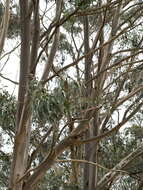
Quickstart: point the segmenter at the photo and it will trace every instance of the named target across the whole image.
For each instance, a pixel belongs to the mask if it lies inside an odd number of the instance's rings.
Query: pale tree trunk
[[[32,78],[33,77],[35,76],[36,68],[37,62],[36,64],[38,51],[39,46],[40,36],[40,25],[39,10],[39,0],[38,0],[34,3],[36,4],[33,4],[33,25],[32,30],[31,28],[33,34],[32,37],[31,53],[30,60],[30,70],[29,68],[30,72]]]
[[[17,113],[16,122],[16,130],[14,146],[12,165],[11,172],[9,188],[11,190],[21,190],[25,188],[25,184],[27,179],[21,180],[19,181],[26,171],[27,167],[28,155],[29,142],[31,129],[32,102],[34,94],[31,90],[29,85],[31,81],[35,75],[36,69],[37,54],[39,45],[39,35],[40,31],[39,14],[39,0],[30,2],[21,0],[19,1],[20,7],[20,12],[21,34],[21,45],[20,68],[19,90],[18,97]],[[50,71],[54,58],[57,48],[59,32],[59,28],[56,28],[53,44],[51,50],[48,61],[48,63],[45,68],[43,76],[43,79],[47,78]],[[57,24],[61,14],[62,0],[57,1],[56,7],[56,14],[55,21]],[[34,28],[32,35],[31,33],[31,17],[33,11],[33,28]],[[31,48],[29,47],[31,42]],[[31,39],[31,34],[33,37]],[[37,177],[40,178],[40,176]],[[29,188],[32,189],[32,187]],[[32,7],[32,12],[31,10]]]
[[[0,57],[3,50],[4,44],[5,41],[8,28],[10,15],[10,0],[6,0],[5,7],[4,15],[2,21],[0,28],[1,28],[0,33]]]
[[[87,85],[87,80],[88,82],[91,78],[91,56],[89,56],[85,58],[85,85],[86,87],[85,92],[85,96],[87,100],[91,101],[91,93],[92,87],[91,83],[88,83]],[[88,16],[84,16],[83,18],[84,32],[84,50],[85,54],[89,52],[90,49],[89,44],[89,23]],[[84,165],[84,190],[89,190],[89,187],[90,181],[92,178],[92,176],[90,176],[91,172],[90,171],[90,166],[88,165]],[[91,144],[86,144],[85,147],[85,160],[89,160],[90,157],[91,159],[92,149]],[[89,129],[85,134],[85,138],[89,138],[91,134]],[[88,107],[88,103],[85,103],[85,106]]]
[[[85,95],[87,99],[89,102],[93,101],[94,106],[98,106],[98,105],[100,101],[100,96],[102,96],[102,92],[107,75],[106,71],[102,74],[101,74],[99,78],[94,81],[93,87],[92,88],[91,83],[87,82],[90,81],[91,77],[91,72],[92,56],[88,56],[85,60],[85,75],[86,91]],[[96,190],[98,181],[98,168],[94,166],[90,165],[85,165],[84,172],[84,190]],[[102,48],[100,49],[99,54],[98,65],[97,74],[109,66],[110,58],[110,54],[112,50],[113,41]],[[98,163],[98,143],[93,142],[88,145],[85,145],[85,159],[93,162]],[[97,136],[99,132],[100,122],[100,115],[99,111],[95,111],[93,117],[93,121],[92,121],[90,126],[90,130],[86,132],[85,138],[89,138],[91,136]],[[90,51],[89,44],[89,23],[88,18],[86,15],[84,18],[84,44],[85,54],[86,54]],[[121,3],[119,3],[112,21],[112,25],[111,32],[109,36],[109,39],[116,35],[118,23],[119,23],[119,15],[121,7]],[[102,22],[99,26],[100,36],[98,32],[97,31],[97,35],[95,39],[96,45],[99,39],[101,46],[104,41],[102,33],[102,29],[104,24],[104,18],[101,17],[99,20]],[[93,43],[93,48],[95,48],[95,46]],[[106,12],[105,15],[106,17]],[[101,27],[101,32],[100,30]]]
[[[14,190],[21,190],[23,185],[23,182],[16,184],[16,182],[19,178],[23,176],[27,166],[28,150],[30,131],[30,115],[26,114],[26,113],[28,109],[27,100],[28,78],[30,59],[30,16],[28,12],[29,8],[29,6],[28,1],[19,0],[20,8],[20,13],[21,33],[21,46],[20,67],[20,72],[19,85],[18,100],[17,111],[16,126],[16,130],[14,148],[12,165],[11,172],[10,185],[9,189]]]
[[[91,165],[89,165],[89,190],[95,190],[96,188],[96,187],[98,180],[98,167]],[[89,161],[96,163],[98,163],[98,142],[93,142],[91,143],[90,144],[91,150],[90,155],[90,159]],[[96,136],[98,135],[99,127],[98,117],[98,113],[99,112],[95,113],[93,120],[91,124],[92,129],[91,129],[92,131],[90,135],[92,136]]]
[[[84,168],[84,190],[95,190],[97,182],[98,171],[98,167],[96,167],[92,165],[85,165]],[[91,99],[95,97],[92,97],[93,89],[95,92],[95,88],[94,90],[91,82],[87,82],[91,79],[91,71],[92,59],[92,55],[85,58],[85,83],[86,85],[85,96],[90,105],[92,101],[93,100]],[[89,144],[86,144],[85,147],[85,160],[86,160],[97,163],[96,162],[98,161],[98,143],[93,142]],[[95,112],[89,126],[90,129],[86,132],[85,136],[86,140],[88,138],[90,138],[90,136],[97,136],[98,134],[99,123],[98,120],[99,120],[98,111],[95,111]],[[89,23],[88,18],[86,15],[84,18],[84,44],[85,54],[89,52],[90,51],[89,42]],[[96,92],[96,96],[98,96],[97,88],[95,93],[94,91],[94,95]],[[92,106],[87,104],[84,106],[88,107]]]

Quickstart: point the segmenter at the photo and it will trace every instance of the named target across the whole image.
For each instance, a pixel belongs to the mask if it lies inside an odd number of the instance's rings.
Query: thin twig
[[[74,159],[69,159],[67,160],[56,160],[56,162],[60,163],[60,162],[64,163],[69,162],[76,162],[90,164],[94,166],[98,167],[111,172],[111,171],[116,172],[121,172],[126,174],[130,174],[126,171],[122,170],[115,170],[107,168],[97,163],[90,161],[86,160]]]

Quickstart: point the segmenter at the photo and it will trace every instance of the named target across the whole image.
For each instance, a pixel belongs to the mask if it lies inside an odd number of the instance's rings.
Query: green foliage
[[[124,130],[124,132],[118,132],[115,136],[107,138],[104,142],[100,144],[99,149],[99,163],[110,169],[112,168],[124,158],[131,152],[136,149],[138,145],[142,142],[143,138],[143,130],[141,126],[136,126],[134,125]],[[132,190],[137,189],[138,183],[140,180],[140,176],[142,176],[143,174],[143,164],[142,155],[136,159],[124,169],[129,175],[119,176],[119,177],[116,182],[112,185],[111,190],[117,189],[118,190],[122,189],[127,190],[125,189],[130,189]],[[100,179],[105,174],[103,170],[101,168],[100,170],[99,175]]]
[[[8,188],[8,179],[10,171],[10,158],[9,154],[7,154],[0,150],[0,190],[4,190],[7,186]]]
[[[67,53],[68,54],[72,55],[73,53],[73,48],[71,44],[67,41],[67,38],[65,34],[61,33],[60,38],[59,49],[62,53],[63,54]]]
[[[141,126],[133,125],[131,128],[127,129],[125,135],[128,135],[126,136],[130,135],[131,136],[131,140],[137,143],[138,142],[142,142],[143,138],[143,128]]]
[[[11,13],[10,22],[9,20],[8,34],[8,38],[13,39],[13,38],[18,36],[20,33],[20,28],[19,19],[18,15],[13,13],[12,15]]]
[[[11,140],[13,139],[13,135],[15,131],[15,122],[16,106],[16,102],[15,98],[8,93],[9,92],[3,89],[0,89],[0,133],[1,131],[0,138],[0,190],[4,190],[7,186],[8,188],[8,179],[10,171],[10,154],[8,153],[6,153],[2,150],[5,150],[9,152],[11,152],[11,150],[8,150],[8,148],[11,144]]]
[[[140,47],[139,43],[142,37],[140,31],[139,33],[139,29],[137,30],[138,29],[134,29],[130,31],[129,31],[121,36],[121,40],[120,42],[122,46],[122,47],[131,48],[140,48]]]
[[[4,90],[1,89],[0,92],[0,127],[5,131],[9,131],[9,130],[13,132],[14,132],[15,128],[15,124],[16,108],[16,102],[15,98],[8,93],[8,91]]]
[[[62,93],[57,93],[55,90],[55,94],[51,93],[50,93],[45,89],[44,88],[39,91],[38,91],[35,99],[34,100],[33,108],[34,112],[34,122],[41,123],[41,122],[44,123],[48,122],[49,123],[53,123],[55,121],[60,120],[60,119],[62,116],[63,111],[62,108],[63,98],[64,98]]]
[[[53,91],[49,92],[46,88],[40,88],[36,93],[36,98],[34,98],[33,106],[34,116],[33,122],[40,123],[53,123],[60,120],[63,116],[68,116],[69,114],[74,115],[79,111],[80,111],[80,106],[82,103],[80,97],[79,99],[80,94],[80,90],[76,82],[71,82],[67,80],[60,80],[58,84],[58,87],[55,87]]]
[[[48,172],[47,173],[43,179],[43,180],[40,181],[39,185],[38,185],[40,190],[59,190],[60,187],[65,190],[81,190],[82,187],[76,184],[74,184],[70,183],[70,168],[71,170],[69,163],[67,167],[64,167],[64,165],[60,166],[56,167],[58,168],[55,167],[55,169],[52,169]]]
[[[124,177],[120,177],[116,182],[116,183],[111,186],[111,190],[116,190],[114,189],[119,190],[136,190],[138,185],[138,184],[137,180],[132,178],[133,177],[122,176]]]

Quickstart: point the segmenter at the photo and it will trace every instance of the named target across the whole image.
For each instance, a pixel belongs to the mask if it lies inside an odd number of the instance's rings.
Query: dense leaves
[[[14,132],[15,125],[16,109],[16,101],[15,97],[14,97],[7,92],[9,91],[3,90],[1,88],[0,95],[0,119],[1,117],[0,121],[0,125],[5,132],[7,131],[8,132]]]

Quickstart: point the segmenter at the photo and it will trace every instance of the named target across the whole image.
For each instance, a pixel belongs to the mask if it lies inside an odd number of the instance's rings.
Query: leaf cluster
[[[14,132],[15,124],[16,108],[16,101],[15,97],[11,96],[8,92],[9,91],[3,90],[1,88],[0,95],[0,127],[5,131],[9,131],[9,130]]]

